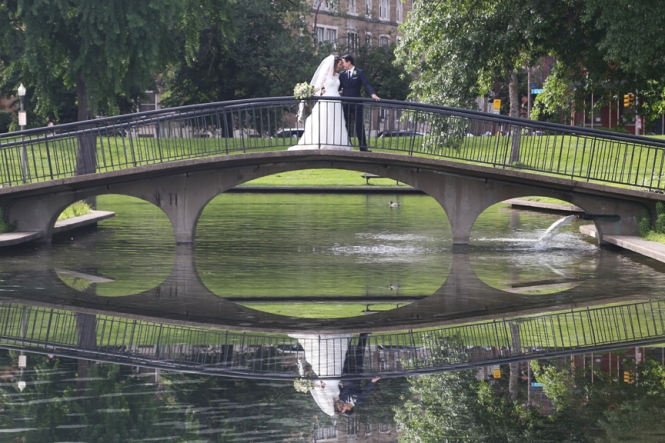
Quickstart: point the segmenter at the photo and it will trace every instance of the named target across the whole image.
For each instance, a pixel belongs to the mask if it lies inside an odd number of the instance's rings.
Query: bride
[[[313,107],[311,114],[305,121],[304,132],[297,145],[289,148],[289,150],[323,149],[352,150],[350,144],[341,102],[336,100],[327,100],[323,99],[317,101]],[[336,70],[341,66],[341,58],[331,55],[324,59],[317,69],[310,83],[315,89],[314,95],[328,98],[340,97],[339,92],[340,80]]]

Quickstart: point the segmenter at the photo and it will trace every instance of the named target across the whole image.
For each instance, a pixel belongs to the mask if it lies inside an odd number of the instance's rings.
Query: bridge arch
[[[590,213],[601,217],[593,219],[599,234],[634,235],[638,232],[638,220],[645,207],[650,207],[648,198],[638,191],[624,190],[570,180],[520,172],[425,158],[391,154],[369,154],[347,151],[315,150],[311,151],[283,151],[204,158],[69,178],[57,182],[14,187],[7,192],[0,191],[0,205],[10,221],[18,220],[20,230],[35,230],[47,233],[58,212],[75,201],[103,194],[113,193],[133,196],[153,203],[164,211],[173,224],[176,243],[192,243],[195,239],[195,227],[204,208],[215,196],[250,180],[287,171],[322,168],[355,170],[372,173],[408,184],[434,198],[444,210],[450,222],[454,244],[468,244],[472,224],[484,210],[497,202],[530,195],[542,195],[570,202]]]
[[[369,162],[336,162],[307,160],[309,161],[285,161],[264,166],[254,164],[228,169],[218,169],[201,172],[189,173],[153,179],[148,182],[126,184],[102,190],[97,195],[112,193],[132,196],[149,202],[160,208],[168,217],[174,228],[177,243],[194,243],[197,224],[204,210],[215,197],[235,187],[256,179],[287,172],[310,169],[337,169],[371,173],[407,184],[434,198],[441,207],[452,224],[445,199],[437,198],[429,192],[436,192],[436,187],[427,186],[423,189],[419,188],[418,175],[402,169]]]

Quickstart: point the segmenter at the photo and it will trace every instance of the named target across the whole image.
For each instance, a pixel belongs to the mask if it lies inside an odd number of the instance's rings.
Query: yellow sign
[[[493,369],[493,378],[501,378],[501,373],[500,369]]]
[[[500,109],[501,105],[501,100],[499,99],[494,99],[493,102],[493,109]]]

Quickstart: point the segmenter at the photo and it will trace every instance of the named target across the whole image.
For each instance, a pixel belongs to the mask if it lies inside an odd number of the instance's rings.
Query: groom
[[[363,70],[355,67],[353,56],[349,55],[342,56],[342,64],[344,71],[339,75],[341,94],[342,97],[361,97],[361,87],[362,85],[372,98],[378,101],[380,100],[375,91],[369,82]],[[355,121],[355,133],[358,139],[360,151],[371,152],[368,148],[365,134],[363,116],[363,107],[362,103],[343,103],[343,110],[348,129],[349,136],[352,134],[351,127],[351,122]]]

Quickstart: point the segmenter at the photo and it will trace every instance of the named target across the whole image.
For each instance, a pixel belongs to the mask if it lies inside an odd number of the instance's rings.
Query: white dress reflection
[[[309,365],[314,376],[314,387],[310,392],[320,409],[329,416],[335,416],[334,404],[340,395],[339,385],[343,371],[344,364],[352,334],[328,334],[324,335],[314,334],[290,334],[289,336],[297,339],[304,351],[306,361]],[[320,377],[326,377],[323,381]]]

